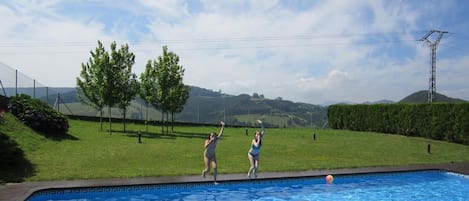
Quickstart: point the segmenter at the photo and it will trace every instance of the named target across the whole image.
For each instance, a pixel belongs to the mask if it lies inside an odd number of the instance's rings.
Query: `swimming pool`
[[[237,181],[222,182],[217,185],[210,183],[193,183],[127,186],[112,187],[90,188],[54,189],[40,191],[35,193],[27,201],[62,200],[78,200],[82,201],[95,200],[99,201],[142,200],[268,200],[426,200],[469,200],[469,176],[443,171],[419,171],[417,172],[406,172],[352,175],[334,176],[334,184],[326,184],[324,177],[315,177],[280,179]]]

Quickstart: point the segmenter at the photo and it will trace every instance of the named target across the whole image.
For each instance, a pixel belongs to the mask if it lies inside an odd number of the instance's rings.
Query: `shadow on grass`
[[[181,137],[186,138],[193,138],[206,139],[209,135],[209,133],[203,133],[183,132],[176,132],[163,134],[154,132],[142,132],[142,138],[152,138],[169,139],[173,139]],[[114,130],[111,132],[115,133],[119,133],[124,135],[130,137],[138,138],[138,131],[128,131],[124,132],[120,130]]]
[[[76,137],[67,133],[66,134],[58,135],[47,135],[41,134],[43,135],[47,138],[55,141],[72,140],[78,140],[80,139]]]
[[[25,156],[23,150],[19,148],[18,144],[7,135],[0,132],[0,177],[0,183],[15,182],[23,182],[25,178],[35,175],[35,167]]]
[[[67,133],[65,134],[53,134],[45,133],[37,131],[36,132],[36,133],[41,135],[47,138],[48,139],[56,141],[71,140],[78,140],[80,139],[76,137]]]

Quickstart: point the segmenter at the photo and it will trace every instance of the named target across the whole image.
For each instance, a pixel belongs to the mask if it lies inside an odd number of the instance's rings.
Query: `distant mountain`
[[[422,90],[409,95],[400,101],[398,102],[403,103],[427,103],[428,101],[428,91],[426,90]],[[462,99],[452,98],[442,94],[436,93],[435,92],[433,102],[445,102],[452,103],[467,102],[467,101]]]
[[[384,100],[372,101],[367,101],[360,103],[353,102],[349,101],[335,102],[327,102],[321,105],[326,106],[337,104],[343,104],[347,105],[360,104],[390,104],[395,103],[395,101],[383,99]]]
[[[183,121],[198,122],[216,122],[224,118],[227,123],[242,125],[249,125],[255,122],[255,118],[264,118],[266,123],[272,126],[287,127],[296,127],[313,126],[320,127],[324,125],[327,120],[327,108],[322,106],[303,103],[295,103],[291,101],[278,99],[269,99],[265,98],[261,95],[256,94],[250,95],[246,94],[242,94],[234,96],[193,86],[192,85],[189,98],[184,108],[183,112],[177,115],[178,119]]]
[[[356,104],[356,103],[349,101],[328,101],[321,104],[321,105],[326,107],[331,105],[342,104],[349,105]]]
[[[383,99],[384,100],[372,101],[373,102],[368,101],[363,103],[364,104],[390,104],[395,103],[394,101]]]

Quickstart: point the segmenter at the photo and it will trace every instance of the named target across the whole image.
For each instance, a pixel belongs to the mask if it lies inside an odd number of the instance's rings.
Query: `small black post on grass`
[[[141,131],[138,131],[138,143],[142,143],[141,138],[142,134]]]
[[[431,144],[427,144],[427,153],[430,154],[431,154]]]
[[[316,138],[316,132],[313,132],[313,139],[315,142]]]

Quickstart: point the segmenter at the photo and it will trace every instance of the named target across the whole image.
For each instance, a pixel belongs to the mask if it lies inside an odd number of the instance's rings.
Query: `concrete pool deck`
[[[81,180],[51,181],[32,182],[12,183],[0,185],[0,201],[15,200],[21,201],[26,199],[35,192],[41,190],[59,188],[95,187],[108,186],[122,186],[131,185],[154,184],[184,183],[189,182],[213,182],[213,176],[208,174],[205,179],[198,175],[190,176],[174,176],[156,177],[134,178],[97,179]],[[393,172],[427,170],[443,170],[462,174],[469,175],[469,162],[461,163],[432,164],[420,165],[416,165],[389,167],[380,167],[358,168],[343,169],[317,170],[294,172],[260,172],[257,179],[285,178],[300,177],[307,177],[324,176],[328,174],[337,175],[359,174]],[[220,173],[218,176],[218,182],[248,180],[245,174],[224,174]]]

